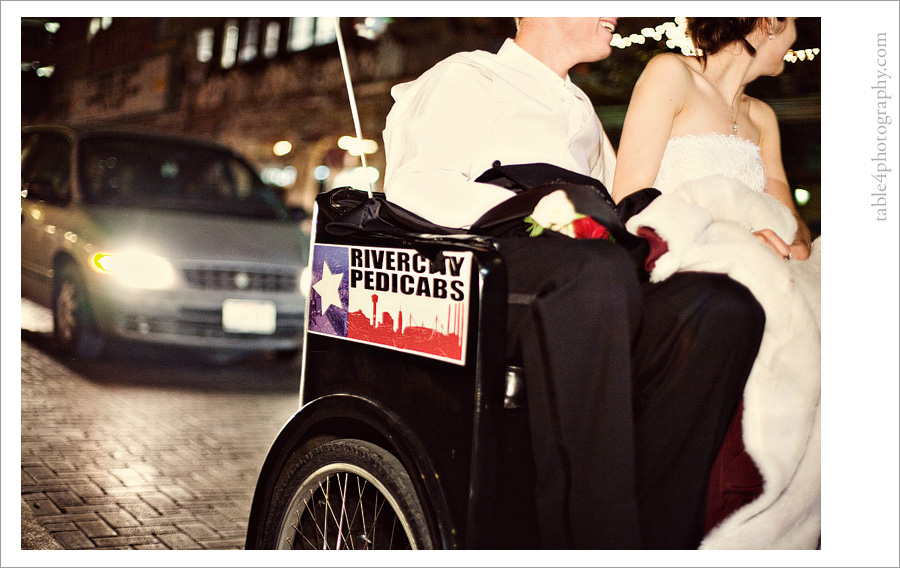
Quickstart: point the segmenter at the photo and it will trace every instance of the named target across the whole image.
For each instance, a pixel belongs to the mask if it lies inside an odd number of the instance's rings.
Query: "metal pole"
[[[352,116],[356,133],[358,148],[362,163],[364,174],[369,185],[367,192],[370,199],[373,197],[374,188],[374,184],[369,178],[369,174],[365,154],[363,150],[363,140],[356,102],[351,80],[347,58],[342,35],[340,27],[339,18],[334,17],[334,25],[341,58],[342,65],[350,103]]]

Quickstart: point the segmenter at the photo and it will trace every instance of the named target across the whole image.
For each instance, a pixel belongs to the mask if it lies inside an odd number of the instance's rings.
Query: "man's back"
[[[588,97],[567,78],[562,78],[510,40],[495,54],[482,51],[460,53],[443,60],[417,80],[394,87],[392,94],[396,101],[388,117],[384,135],[387,160],[385,189],[388,199],[438,224],[454,227],[467,227],[492,207],[512,196],[510,191],[473,181],[497,161],[506,164],[546,162],[610,183],[614,170],[615,154],[601,127]]]

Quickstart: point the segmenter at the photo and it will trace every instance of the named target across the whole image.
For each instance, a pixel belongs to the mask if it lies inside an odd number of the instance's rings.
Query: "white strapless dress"
[[[660,168],[653,186],[664,193],[673,191],[684,182],[717,174],[741,181],[756,192],[765,192],[766,178],[761,159],[759,147],[751,141],[733,136],[713,133],[714,134],[691,135],[672,138],[668,141]]]

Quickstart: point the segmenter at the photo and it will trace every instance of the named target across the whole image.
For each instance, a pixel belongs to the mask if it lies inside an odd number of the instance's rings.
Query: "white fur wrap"
[[[700,549],[816,549],[821,530],[820,397],[821,373],[820,309],[821,238],[816,238],[808,261],[784,261],[750,232],[769,227],[788,243],[793,241],[797,223],[790,211],[770,195],[754,191],[741,182],[718,174],[684,183],[672,192],[662,194],[625,225],[635,235],[641,226],[651,228],[668,244],[668,251],[655,262],[650,281],[659,282],[680,271],[722,272],[746,286],[758,299],[767,317],[761,346],[744,391],[743,441],[763,477],[763,492],[757,499],[733,513],[705,536]]]

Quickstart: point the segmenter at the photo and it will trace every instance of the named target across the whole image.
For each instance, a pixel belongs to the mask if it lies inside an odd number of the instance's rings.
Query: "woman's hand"
[[[795,241],[793,244],[789,245],[774,232],[770,229],[761,229],[763,230],[752,231],[753,235],[764,244],[768,246],[777,254],[785,260],[805,260],[809,258],[810,250],[806,243],[801,240]]]
[[[809,246],[805,243],[799,241],[790,245],[790,252],[789,259],[796,260],[807,260],[810,255],[810,250]]]
[[[806,224],[795,211],[794,214],[798,226],[794,242],[790,246],[792,258],[798,260],[807,260],[811,253],[811,247],[812,241],[811,232]]]
[[[764,244],[768,246],[777,254],[783,258],[787,259],[791,257],[792,252],[787,244],[775,232],[770,229],[763,229],[761,230],[752,231],[753,235]]]

